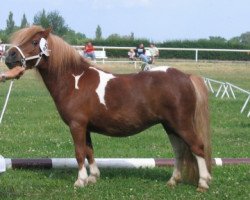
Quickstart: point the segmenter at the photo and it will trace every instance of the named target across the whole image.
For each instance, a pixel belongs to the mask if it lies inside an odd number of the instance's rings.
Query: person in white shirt
[[[2,63],[2,60],[5,49],[5,47],[2,43],[2,40],[0,38],[0,59]]]
[[[149,51],[151,56],[151,60],[152,64],[155,62],[155,58],[159,56],[159,52],[158,48],[154,45],[156,44],[150,44],[150,46]]]

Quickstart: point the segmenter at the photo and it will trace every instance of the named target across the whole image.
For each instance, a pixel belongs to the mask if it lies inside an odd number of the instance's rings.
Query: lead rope
[[[9,88],[5,101],[1,114],[0,119],[0,125],[2,122],[2,120],[7,106],[9,99],[11,91],[14,81],[13,79],[10,84]]]

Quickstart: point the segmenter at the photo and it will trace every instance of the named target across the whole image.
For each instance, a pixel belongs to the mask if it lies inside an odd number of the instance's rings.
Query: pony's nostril
[[[11,57],[15,57],[16,56],[16,52],[14,51],[13,50],[10,54]]]

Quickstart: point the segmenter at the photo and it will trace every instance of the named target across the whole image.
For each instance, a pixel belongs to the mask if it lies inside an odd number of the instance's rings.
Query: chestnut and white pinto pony
[[[74,185],[80,187],[95,182],[100,175],[99,169],[95,162],[90,132],[94,132],[110,136],[119,137],[134,135],[158,123],[162,124],[168,135],[176,157],[173,174],[168,182],[169,186],[174,186],[179,182],[189,180],[198,185],[198,190],[203,191],[209,188],[211,165],[211,156],[209,127],[208,94],[207,89],[202,78],[184,73],[176,69],[164,67],[154,68],[149,71],[132,74],[114,74],[106,72],[93,66],[80,56],[78,52],[60,38],[52,34],[49,29],[44,29],[38,26],[34,26],[20,30],[15,33],[12,39],[13,47],[9,49],[5,62],[10,69],[18,65],[23,65],[27,70],[36,67],[52,97],[63,121],[69,126],[75,146],[75,154],[79,167],[78,177]],[[86,172],[85,157],[89,161],[90,175]]]

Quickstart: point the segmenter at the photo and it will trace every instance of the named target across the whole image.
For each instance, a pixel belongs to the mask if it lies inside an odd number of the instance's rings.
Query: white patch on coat
[[[154,67],[149,70],[150,71],[158,71],[167,72],[167,70],[171,67],[165,66],[157,66],[159,67]]]
[[[100,103],[106,106],[105,100],[105,96],[106,88],[107,85],[110,80],[115,78],[116,77],[112,74],[106,73],[95,68],[91,67],[91,69],[93,69],[97,71],[99,75],[99,83],[96,89],[96,92],[98,96]]]
[[[77,89],[78,91],[79,87],[78,84],[79,80],[84,73],[83,71],[80,75],[76,75],[72,74],[72,75],[75,79],[75,89]]]

